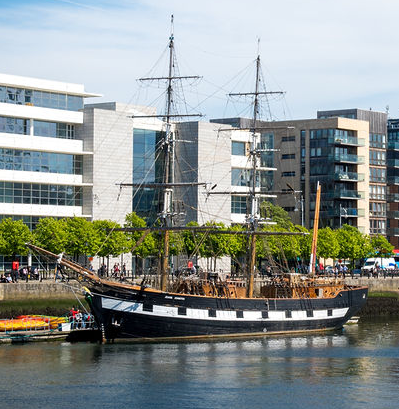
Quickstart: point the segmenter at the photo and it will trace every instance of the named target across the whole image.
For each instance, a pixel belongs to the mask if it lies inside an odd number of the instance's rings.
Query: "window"
[[[232,141],[232,155],[245,156],[246,152],[246,144],[243,142]]]
[[[50,92],[41,91],[19,88],[0,86],[0,102],[22,105],[34,105],[36,106],[57,109],[77,111],[83,108],[83,97],[79,96]]]
[[[282,172],[281,176],[284,177],[288,177],[295,176],[295,171],[288,171],[286,172]]]
[[[379,200],[386,200],[386,186],[378,185],[369,185],[369,187],[370,199]]]
[[[246,214],[247,212],[247,206],[246,197],[242,196],[236,196],[232,195],[231,198],[231,211],[232,213],[241,214]]]
[[[9,133],[25,135],[29,135],[30,131],[30,120],[26,119],[17,118],[9,117],[1,117],[0,115],[0,133]]]
[[[234,186],[250,186],[251,176],[251,172],[249,169],[233,168],[232,167],[231,174],[231,184]]]
[[[291,142],[295,141],[295,135],[291,135],[293,136],[283,136],[282,138],[282,142]]]
[[[290,159],[295,159],[295,154],[293,153],[291,154],[282,154],[282,158],[283,160]]]
[[[380,182],[385,183],[386,181],[386,169],[376,168],[369,167],[370,175],[370,182]]]
[[[386,221],[384,220],[370,220],[370,234],[381,234],[385,235],[386,233]]]
[[[39,172],[65,174],[73,174],[78,175],[82,174],[82,155],[75,155],[52,153],[45,152],[27,151],[0,148],[0,169],[23,171]]]
[[[373,148],[385,148],[386,146],[386,135],[384,134],[371,134],[369,135],[370,147]]]
[[[386,153],[387,152],[383,151],[370,150],[369,154],[370,162],[371,165],[385,166],[386,164]]]
[[[57,123],[34,120],[34,135],[37,136],[50,137],[68,139],[75,139],[75,129],[74,125],[70,124],[61,123]]]
[[[82,206],[82,192],[81,187],[58,185],[44,185],[27,183],[7,182],[0,182],[0,203],[16,203],[33,204],[65,206]]]
[[[386,217],[386,203],[379,203],[373,202],[369,204],[370,216],[375,217]]]
[[[157,183],[162,181],[163,175],[163,155],[161,154],[156,159],[156,149],[163,140],[165,133],[146,129],[133,129],[133,183],[139,183],[143,182],[150,183]],[[155,220],[160,205],[159,200],[158,190],[150,188],[133,188],[133,198],[132,209],[141,216],[144,216],[150,220]]]

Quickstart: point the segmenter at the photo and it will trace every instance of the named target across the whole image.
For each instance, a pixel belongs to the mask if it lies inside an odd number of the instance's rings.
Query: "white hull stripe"
[[[154,305],[152,312],[147,311],[143,311],[143,304],[134,302],[122,301],[112,298],[102,297],[102,307],[105,309],[130,313],[137,313],[145,315],[160,317],[170,317],[184,319],[212,320],[223,321],[230,321],[234,320],[241,321],[308,321],[324,319],[332,319],[341,318],[345,316],[349,308],[340,308],[332,309],[332,315],[328,316],[328,310],[313,310],[313,317],[308,317],[306,311],[300,310],[291,310],[291,317],[287,317],[285,311],[268,311],[268,318],[262,318],[262,311],[243,311],[243,318],[237,318],[235,310],[216,310],[216,317],[209,317],[207,309],[200,309],[186,308],[186,315],[178,315],[178,307],[173,307]]]

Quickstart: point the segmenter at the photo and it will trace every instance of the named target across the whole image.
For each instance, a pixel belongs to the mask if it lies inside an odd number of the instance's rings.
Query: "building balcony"
[[[387,166],[390,167],[399,167],[399,159],[388,159],[387,162]]]
[[[393,193],[388,195],[387,200],[389,202],[399,202],[399,193]],[[370,194],[370,198],[372,198],[371,196]],[[384,200],[384,199],[385,198],[381,199]]]
[[[387,182],[388,184],[399,185],[399,176],[388,176],[387,178]]]
[[[342,218],[351,217],[364,217],[365,215],[365,211],[364,209],[350,208],[342,208],[341,211],[341,216]],[[324,212],[324,215],[330,217],[340,217],[340,210],[339,208],[337,209],[329,209],[328,211]]]
[[[392,219],[399,219],[399,210],[392,210],[387,212],[387,218]]]
[[[388,142],[387,147],[390,150],[398,150],[399,152],[399,142],[397,142],[391,141],[393,142]]]
[[[392,236],[399,236],[399,228],[390,228],[389,231],[389,235]]]
[[[361,146],[365,146],[365,140],[364,138],[360,138],[348,136],[344,137],[340,136],[334,136],[334,138],[333,140],[335,144],[346,145]]]
[[[364,199],[365,195],[365,193],[364,192],[360,192],[356,190],[346,190],[340,189],[342,190],[336,190],[330,193],[327,193],[324,197],[328,199],[353,199],[357,200],[360,199]]]
[[[363,164],[364,162],[364,157],[353,154],[336,154],[331,157],[330,155],[328,159],[332,159],[336,162],[343,162],[348,163]]]
[[[365,176],[366,175],[353,172],[338,172],[340,173],[335,173],[334,176],[335,180],[344,181],[349,181],[354,182],[352,181],[362,182],[365,180]]]

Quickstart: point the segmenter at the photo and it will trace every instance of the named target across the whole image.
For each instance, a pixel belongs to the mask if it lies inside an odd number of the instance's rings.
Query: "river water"
[[[144,344],[70,344],[65,342],[33,343],[14,345],[0,345],[1,408],[58,408],[146,408],[221,408],[225,409],[246,408],[375,408],[399,408],[399,320],[367,320],[339,331],[323,334],[269,337],[260,339],[194,343]]]

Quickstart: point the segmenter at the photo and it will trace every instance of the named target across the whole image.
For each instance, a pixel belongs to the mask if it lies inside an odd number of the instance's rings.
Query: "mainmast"
[[[258,131],[257,122],[259,115],[259,99],[260,95],[283,94],[283,92],[275,91],[260,91],[259,86],[261,79],[261,66],[260,55],[258,51],[258,55],[256,59],[256,75],[255,88],[254,92],[244,93],[231,93],[230,96],[243,96],[253,95],[253,112],[251,132],[251,147],[250,154],[252,162],[252,178],[251,189],[249,195],[250,200],[249,205],[249,215],[247,221],[251,233],[249,237],[249,251],[247,263],[247,275],[248,279],[247,290],[247,297],[253,297],[254,278],[256,263],[256,233],[258,229],[260,219],[259,208],[259,195],[256,191],[257,185],[259,166],[261,152],[265,151],[259,143],[258,138],[259,134]],[[259,38],[258,40],[258,49],[259,47]]]

